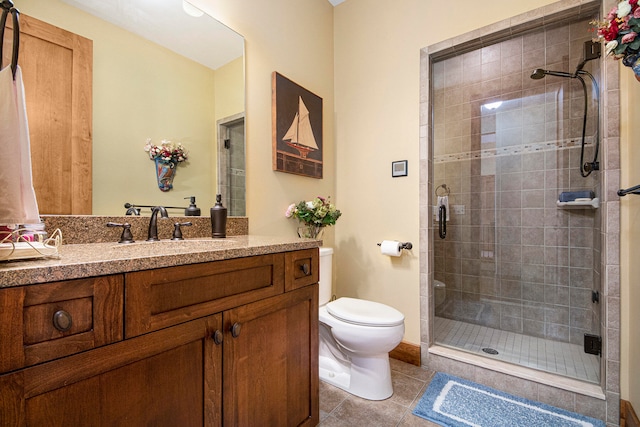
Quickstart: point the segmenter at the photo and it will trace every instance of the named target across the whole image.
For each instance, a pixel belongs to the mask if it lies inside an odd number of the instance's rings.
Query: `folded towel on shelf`
[[[585,190],[583,191],[574,191],[562,192],[559,196],[559,202],[571,202],[577,199],[592,199],[595,197],[595,193],[593,191]]]

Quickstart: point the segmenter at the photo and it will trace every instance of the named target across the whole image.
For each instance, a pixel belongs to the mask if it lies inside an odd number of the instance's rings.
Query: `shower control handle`
[[[446,212],[447,210],[445,205],[440,205],[439,208],[439,236],[442,240],[446,238]]]

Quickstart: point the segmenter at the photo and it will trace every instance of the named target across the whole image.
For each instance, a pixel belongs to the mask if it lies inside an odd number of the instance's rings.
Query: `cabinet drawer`
[[[129,273],[125,274],[125,336],[128,338],[191,320],[282,293],[284,292],[284,253],[274,254],[196,264]]]
[[[319,277],[319,252],[318,248],[309,249],[286,253],[285,290],[289,291],[313,284],[318,283]]]
[[[108,276],[2,289],[0,293],[0,320],[5,327],[0,328],[0,373],[48,361],[115,342],[123,339],[123,275]]]

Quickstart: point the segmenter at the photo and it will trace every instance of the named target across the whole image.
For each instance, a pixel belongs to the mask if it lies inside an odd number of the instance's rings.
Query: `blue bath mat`
[[[501,426],[512,427],[606,427],[603,421],[523,398],[515,396],[469,381],[442,373],[436,374],[414,410],[413,414],[447,427],[496,427]]]

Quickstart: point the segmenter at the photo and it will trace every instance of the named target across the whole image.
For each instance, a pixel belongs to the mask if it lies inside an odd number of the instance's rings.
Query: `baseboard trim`
[[[416,366],[420,366],[420,347],[421,346],[409,343],[403,341],[389,353],[390,357]]]
[[[631,402],[624,400],[620,400],[620,412],[621,418],[620,423],[621,427],[640,427],[640,421],[638,417],[635,412]]]

